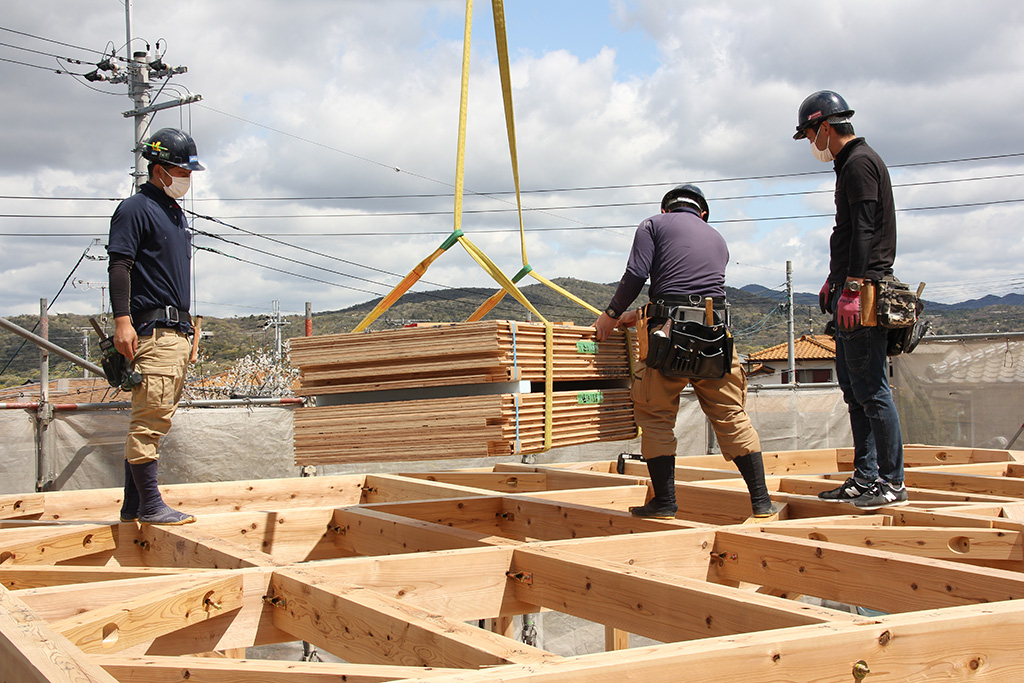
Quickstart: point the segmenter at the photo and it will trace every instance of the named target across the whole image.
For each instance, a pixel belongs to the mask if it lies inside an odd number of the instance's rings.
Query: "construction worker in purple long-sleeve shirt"
[[[725,269],[730,255],[724,238],[707,223],[709,208],[702,191],[690,183],[670,190],[661,201],[661,213],[643,221],[636,231],[626,270],[607,309],[595,323],[597,340],[604,341],[617,326],[629,327],[637,323],[638,311],[628,309],[650,277],[649,298],[673,311],[671,317],[681,320],[691,312],[702,321],[705,298],[711,298],[717,323],[725,323]],[[641,450],[648,468],[655,496],[644,505],[630,509],[638,517],[673,518],[678,510],[674,483],[676,440],[674,430],[681,391],[692,384],[703,411],[713,426],[725,460],[734,462],[745,480],[750,495],[753,517],[770,517],[778,513],[766,489],[759,437],[745,411],[746,378],[733,349],[730,367],[720,379],[703,379],[669,376],[640,362],[631,389],[636,424],[641,428]]]

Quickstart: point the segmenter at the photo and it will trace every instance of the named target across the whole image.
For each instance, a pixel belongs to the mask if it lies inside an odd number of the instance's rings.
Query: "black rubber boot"
[[[191,523],[196,521],[195,517],[175,510],[165,504],[158,489],[157,478],[158,460],[153,460],[142,463],[130,465],[135,484],[140,498],[138,522],[145,524],[168,525],[181,525]]]
[[[628,508],[633,516],[645,518],[674,519],[677,510],[675,484],[674,480],[675,456],[671,455],[652,458],[646,461],[655,496],[645,505]]]
[[[734,458],[734,462],[739,470],[747,486],[750,497],[753,517],[762,518],[777,514],[780,508],[772,503],[765,481],[765,477],[761,451]]]
[[[130,465],[127,460],[124,460],[124,489],[123,502],[119,517],[121,522],[132,522],[137,521],[140,499]]]

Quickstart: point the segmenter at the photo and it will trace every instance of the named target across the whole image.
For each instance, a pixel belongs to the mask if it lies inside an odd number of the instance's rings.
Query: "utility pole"
[[[794,303],[793,298],[792,265],[792,261],[786,261],[786,280],[787,314],[788,321],[787,328],[788,371],[790,384],[796,384],[795,353]]]
[[[267,318],[263,327],[263,331],[270,327],[274,327],[275,341],[275,361],[280,363],[282,359],[282,339],[281,328],[291,323],[282,319],[280,309],[280,304],[279,300],[273,300],[273,312],[271,317]]]
[[[147,162],[142,157],[142,143],[149,135],[149,129],[154,112],[200,101],[201,95],[193,94],[152,105],[150,92],[152,79],[160,79],[187,72],[187,67],[181,66],[170,68],[163,62],[161,53],[151,59],[150,46],[146,43],[146,49],[132,52],[132,45],[134,41],[132,16],[133,0],[123,0],[125,6],[126,48],[132,54],[128,62],[127,73],[123,73],[112,57],[106,57],[96,64],[97,69],[85,75],[86,80],[95,82],[126,83],[128,87],[128,95],[133,101],[134,109],[123,113],[124,117],[134,119],[134,142],[135,166],[132,174],[136,192],[147,181]]]

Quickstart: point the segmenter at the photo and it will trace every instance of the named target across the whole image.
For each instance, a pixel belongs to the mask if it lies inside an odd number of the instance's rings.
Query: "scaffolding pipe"
[[[105,376],[103,369],[99,366],[74,354],[51,342],[17,325],[0,316],[0,327],[16,334],[32,342],[38,346],[50,352],[76,364],[101,377]]]
[[[226,399],[196,400],[188,400],[179,402],[178,407],[183,408],[206,408],[248,406],[288,406],[305,404],[305,399],[298,397],[279,397],[277,398]],[[55,411],[68,411],[75,410],[80,411],[114,409],[130,409],[132,404],[128,401],[110,402],[66,403],[53,403],[47,404]],[[0,409],[17,409],[36,410],[40,407],[40,402],[0,402]]]

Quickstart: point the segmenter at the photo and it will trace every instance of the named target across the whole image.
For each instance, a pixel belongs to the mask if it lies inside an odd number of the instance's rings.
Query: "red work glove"
[[[859,326],[861,317],[861,307],[860,292],[852,292],[844,289],[838,301],[837,310],[837,321],[839,330],[850,331]]]
[[[830,312],[828,309],[828,302],[830,291],[830,285],[827,279],[819,292],[819,307],[823,315]]]

